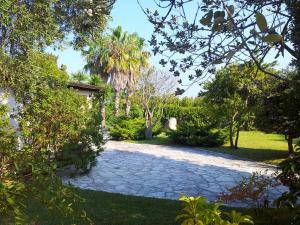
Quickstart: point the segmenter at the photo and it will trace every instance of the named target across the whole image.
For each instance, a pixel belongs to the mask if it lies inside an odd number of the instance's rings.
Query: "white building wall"
[[[17,120],[13,116],[17,114],[18,106],[18,105],[16,101],[15,96],[12,90],[10,89],[7,90],[7,89],[0,88],[0,104],[2,104],[7,105],[9,110],[8,115],[11,119],[10,120],[11,125],[17,130],[19,129],[19,126]]]
[[[73,89],[81,96],[82,96],[86,97],[88,104],[88,105],[91,109],[92,105],[93,92],[86,90]]]

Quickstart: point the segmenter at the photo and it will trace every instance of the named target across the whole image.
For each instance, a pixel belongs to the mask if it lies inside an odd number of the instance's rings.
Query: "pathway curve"
[[[265,171],[267,168],[269,174],[274,172],[275,168],[266,164],[238,159],[228,155],[203,150],[200,151],[194,148],[188,147],[177,147],[143,144],[138,144],[123,142],[109,141],[106,145],[106,149],[98,158],[98,162],[88,175],[72,178],[65,178],[65,182],[69,182],[75,186],[85,189],[99,190],[109,192],[140,196],[153,197],[172,199],[177,199],[182,195],[201,195],[205,196],[210,200],[215,200],[220,192],[225,191],[225,187],[232,187],[244,176],[248,176],[255,171]],[[274,197],[279,195],[279,190],[278,188],[269,193]]]

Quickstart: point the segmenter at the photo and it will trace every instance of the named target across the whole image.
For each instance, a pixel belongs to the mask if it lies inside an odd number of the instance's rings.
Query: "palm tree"
[[[85,52],[87,60],[87,64],[84,68],[91,73],[98,74],[107,84],[111,84],[113,88],[114,92],[114,112],[115,116],[119,116],[119,110],[120,92],[124,89],[126,85],[126,81],[127,77],[125,72],[127,68],[128,51],[127,42],[128,34],[122,30],[120,26],[115,29],[114,28],[109,36],[102,37],[95,41],[91,44],[89,50]],[[105,112],[105,102],[102,103],[101,110],[102,117],[104,120]],[[102,121],[103,127],[105,127],[105,121]]]
[[[122,28],[119,25],[116,29],[112,30],[112,33],[110,37],[109,47],[110,51],[110,56],[108,60],[108,65],[107,69],[111,72],[111,80],[110,82],[113,88],[114,92],[114,112],[115,116],[119,116],[119,110],[120,94],[122,90],[126,88],[127,78],[126,73],[128,66],[129,53],[128,50],[128,36],[127,32],[123,32]]]
[[[149,54],[143,50],[145,45],[143,39],[139,38],[136,33],[129,35],[119,26],[111,31],[110,35],[101,38],[90,45],[90,49],[86,52],[87,62],[86,69],[92,73],[99,74],[103,80],[112,85],[114,92],[114,112],[115,116],[119,116],[119,110],[120,94],[122,90],[126,90],[126,115],[129,116],[130,106],[129,98],[136,86],[138,76],[141,68],[147,65]],[[105,110],[103,107],[101,110]]]
[[[130,101],[130,97],[134,91],[135,91],[138,79],[140,73],[142,68],[147,68],[148,66],[148,60],[150,55],[148,51],[144,51],[145,45],[144,39],[140,38],[136,33],[129,35],[128,41],[129,51],[128,49],[129,54],[129,58],[127,62],[128,64],[126,90],[125,112],[125,116],[129,118],[130,109],[131,105]]]
[[[87,63],[84,68],[87,71],[91,74],[97,75],[105,84],[109,84],[109,73],[106,68],[109,55],[109,52],[107,47],[106,46],[107,40],[108,42],[107,38],[103,38],[101,39],[95,40],[89,45],[89,49],[85,52],[84,53],[86,57],[87,61]],[[102,128],[106,128],[106,110],[105,106],[106,104],[105,99],[105,95],[100,104],[101,122],[101,124]]]

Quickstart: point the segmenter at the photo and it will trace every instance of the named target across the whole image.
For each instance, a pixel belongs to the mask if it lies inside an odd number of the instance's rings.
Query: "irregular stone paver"
[[[109,141],[106,145],[106,149],[98,158],[98,162],[88,175],[72,178],[64,178],[64,181],[80,188],[132,195],[172,199],[177,199],[182,195],[201,195],[205,196],[210,200],[216,200],[217,196],[228,187],[234,186],[244,176],[248,176],[255,171],[263,171],[268,170],[268,174],[275,172],[275,168],[267,164],[238,159],[228,155],[202,150],[200,151],[196,149],[188,147],[176,147],[142,144],[138,144],[123,142]],[[283,188],[280,187],[275,189],[270,193],[271,199],[279,195]]]

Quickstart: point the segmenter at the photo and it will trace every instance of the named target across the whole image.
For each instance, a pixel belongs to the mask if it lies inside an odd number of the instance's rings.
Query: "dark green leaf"
[[[262,38],[262,41],[265,42],[270,42],[270,43],[274,42],[278,42],[282,41],[282,36],[278,34],[272,34],[268,35]]]
[[[258,12],[256,14],[256,22],[261,32],[263,32],[267,31],[268,27],[267,22],[265,17],[262,13]]]

